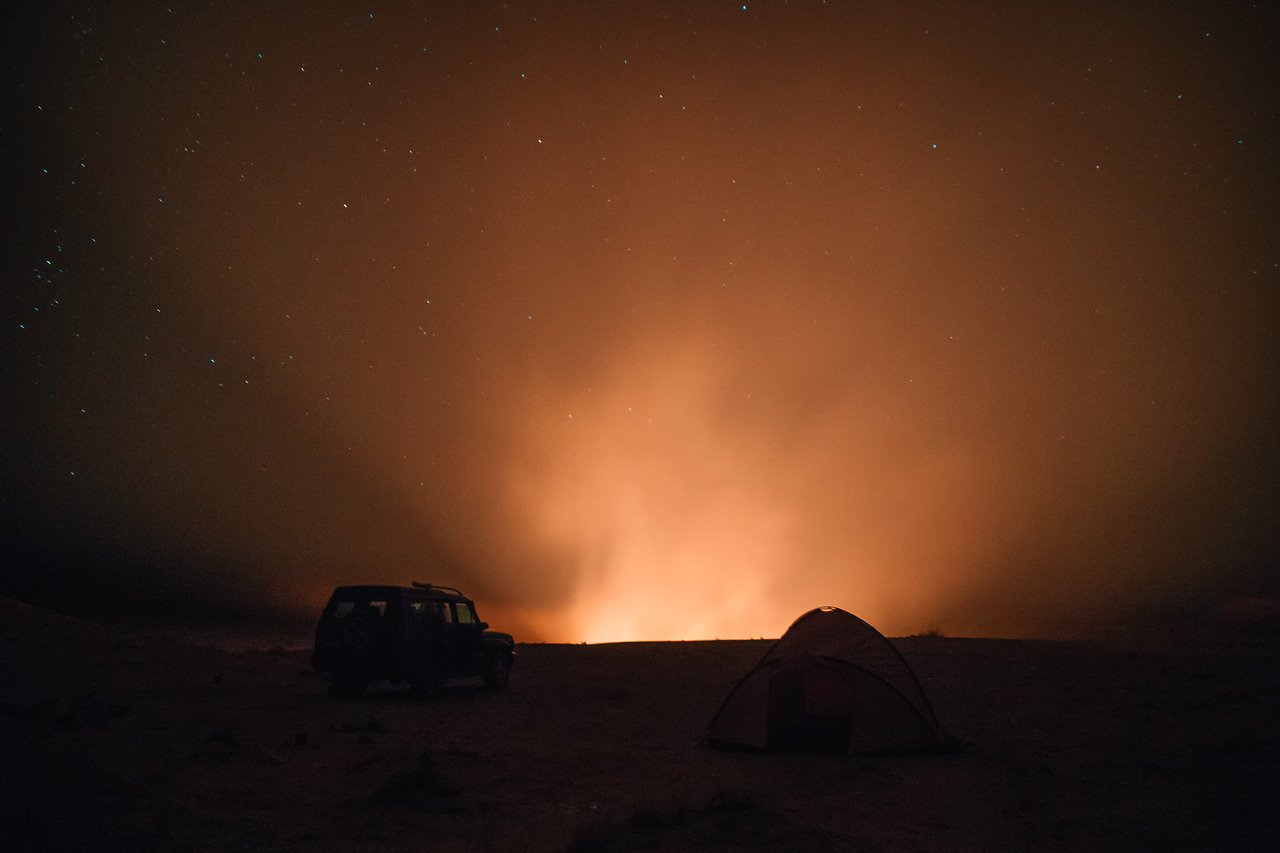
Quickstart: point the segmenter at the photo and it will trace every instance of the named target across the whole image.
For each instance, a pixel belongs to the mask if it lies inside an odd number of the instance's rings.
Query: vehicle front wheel
[[[488,687],[495,689],[505,687],[508,682],[512,662],[509,654],[500,652],[487,654],[484,677],[485,683]]]

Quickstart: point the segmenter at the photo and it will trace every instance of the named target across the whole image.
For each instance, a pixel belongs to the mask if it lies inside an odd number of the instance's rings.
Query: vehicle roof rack
[[[461,597],[465,597],[461,591],[453,587],[443,586],[420,582],[416,581],[412,581],[412,587],[428,590],[436,590],[457,595]]]

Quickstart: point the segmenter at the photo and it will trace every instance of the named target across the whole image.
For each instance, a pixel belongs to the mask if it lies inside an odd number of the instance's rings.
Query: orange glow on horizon
[[[885,508],[872,501],[814,512],[824,497],[805,493],[817,464],[804,446],[781,442],[766,432],[716,422],[716,409],[723,405],[725,368],[707,347],[681,347],[661,354],[623,357],[588,400],[545,418],[526,443],[541,452],[542,463],[515,480],[510,497],[531,519],[529,535],[572,557],[573,588],[563,611],[548,614],[539,631],[547,636],[585,642],[776,637],[805,609],[832,602],[852,608],[874,623],[889,615],[882,602],[885,579],[864,568],[868,558],[858,547],[885,535],[869,527],[865,537],[852,536],[848,525]],[[914,598],[917,607],[933,607],[937,590],[923,590]],[[917,484],[909,498],[916,501],[924,484]],[[909,556],[919,548],[899,549]]]

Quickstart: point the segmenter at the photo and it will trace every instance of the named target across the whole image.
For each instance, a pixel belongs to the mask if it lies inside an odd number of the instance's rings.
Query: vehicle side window
[[[373,616],[382,617],[386,615],[388,604],[386,600],[368,601],[349,601],[337,601],[334,610],[334,618],[338,620],[345,619],[358,611],[363,616]]]
[[[426,621],[428,617],[429,610],[426,602],[420,601],[412,601],[408,603],[408,615],[411,622],[418,623]]]
[[[451,606],[449,604],[442,602],[438,602],[434,605],[437,609],[438,617],[439,621],[446,623],[452,623],[453,619]]]
[[[470,604],[464,603],[458,603],[457,608],[458,622],[461,624],[475,624],[474,613]]]

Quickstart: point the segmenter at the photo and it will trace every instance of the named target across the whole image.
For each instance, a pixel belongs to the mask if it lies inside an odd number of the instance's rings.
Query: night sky
[[[892,3],[29,3],[4,4],[4,64],[3,549],[0,592],[97,616],[202,620],[295,613],[310,620],[334,583],[421,579],[456,585],[477,598],[482,615],[523,639],[582,640],[776,636],[802,610],[825,603],[847,608],[887,631],[1051,635],[1280,591],[1280,260],[1276,3]]]

